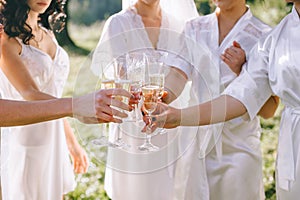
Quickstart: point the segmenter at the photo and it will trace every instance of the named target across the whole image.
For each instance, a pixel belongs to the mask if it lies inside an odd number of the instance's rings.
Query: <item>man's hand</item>
[[[123,89],[103,89],[93,93],[79,97],[73,99],[73,113],[74,117],[85,123],[100,123],[111,122],[120,123],[123,121],[119,118],[124,118],[128,115],[118,109],[120,109],[129,111],[131,108],[130,106],[120,101],[120,98],[114,98],[117,96],[122,96],[130,99],[131,94],[127,91]]]

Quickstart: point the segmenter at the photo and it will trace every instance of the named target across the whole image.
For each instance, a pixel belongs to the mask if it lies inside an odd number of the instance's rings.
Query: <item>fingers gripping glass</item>
[[[125,64],[125,58],[121,57],[117,59],[112,59],[108,55],[107,59],[103,58],[103,62],[101,62],[103,70],[102,72],[101,85],[101,89],[121,88],[126,90],[129,91],[130,85],[130,81],[125,77],[127,77]],[[116,134],[115,140],[113,142],[109,141],[107,136],[102,136],[92,141],[94,145],[95,144],[98,145],[111,147],[116,148],[129,148],[130,146],[123,141],[122,138],[122,133],[120,130],[120,124],[115,125],[117,124],[110,123],[109,126],[109,131],[107,132],[112,132]],[[118,96],[113,97],[126,103],[128,103],[128,99]]]
[[[144,99],[143,105],[143,109],[146,113],[148,117],[148,124],[146,127],[146,139],[144,143],[140,146],[137,148],[141,151],[155,151],[159,150],[159,147],[156,146],[151,143],[152,127],[152,114],[155,110],[157,106],[158,101],[159,91],[160,89],[158,85],[147,84],[142,87],[143,101]]]
[[[158,97],[160,101],[161,101],[164,94],[164,90],[165,78],[167,70],[166,71],[166,66],[164,63],[164,62],[168,55],[168,53],[164,51],[154,51],[152,52],[147,54],[148,65],[149,75],[149,81],[153,83],[154,84],[159,85],[159,92]],[[158,134],[164,134],[167,132],[166,130],[162,128],[158,128],[157,131]]]
[[[163,63],[163,59],[164,59],[167,53],[161,52],[156,51],[151,53],[147,54],[147,66],[145,70],[145,83],[142,88],[143,100],[143,109],[146,113],[148,117],[148,124],[146,127],[146,139],[143,145],[139,146],[139,150],[144,151],[156,151],[160,148],[151,143],[152,131],[152,114],[155,110],[157,106],[158,101],[162,96],[164,91],[165,75],[165,67]]]

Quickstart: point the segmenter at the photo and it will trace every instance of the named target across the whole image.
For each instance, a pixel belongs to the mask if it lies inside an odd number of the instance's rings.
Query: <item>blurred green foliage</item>
[[[69,0],[69,11],[70,19],[73,23],[87,25],[93,24],[97,21],[101,20],[106,19],[111,15],[121,10],[122,4],[121,0]],[[282,18],[291,8],[286,6],[286,2],[283,0],[247,0],[247,2],[251,7],[255,15],[260,17],[262,20],[271,25],[277,24]],[[198,10],[201,15],[203,15],[213,12],[214,8],[212,0],[195,0],[196,5]]]
[[[88,25],[92,24],[97,21],[101,20],[106,19],[111,15],[121,10],[121,0],[69,0],[69,11],[70,19],[73,23],[80,24]]]

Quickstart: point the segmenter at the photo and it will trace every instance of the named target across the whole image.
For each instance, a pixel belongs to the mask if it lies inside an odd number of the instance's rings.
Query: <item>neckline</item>
[[[295,6],[293,6],[291,13],[292,19],[294,22],[299,23],[300,22],[300,18]]]
[[[58,47],[57,43],[55,43],[56,48],[55,53],[53,58],[47,53],[36,47],[31,45],[25,45],[28,46],[30,48],[31,48],[39,52],[47,57],[53,62],[55,61],[57,57],[59,45]]]
[[[22,47],[22,50],[24,46],[25,47],[28,47],[35,50],[39,52],[47,57],[53,62],[56,60],[59,48],[59,46],[55,39],[55,38],[50,35],[49,36],[54,44],[56,49],[55,48],[55,53],[53,59],[52,56],[45,52],[39,48],[29,44],[28,45],[23,43],[21,39],[16,37],[15,39],[19,42]],[[48,32],[49,30],[41,26],[40,27],[45,33],[46,34],[48,35]],[[21,51],[21,55],[23,54],[23,50]]]
[[[144,36],[142,37],[146,40],[147,40],[148,45],[150,45],[154,50],[158,50],[161,45],[160,44],[162,40],[162,36],[161,32],[162,28],[166,28],[166,24],[167,22],[165,21],[166,19],[165,13],[163,9],[161,11],[162,17],[161,22],[161,26],[157,28],[161,31],[160,32],[159,35],[158,40],[155,46],[152,43],[150,39],[146,30],[146,28],[142,20],[142,18],[137,12],[137,11],[136,7],[132,6],[128,8],[128,11],[132,14],[134,18],[136,18],[135,22],[139,23],[140,28],[142,28],[143,29],[145,34],[143,34]]]
[[[242,15],[232,28],[229,32],[224,38],[220,44],[219,43],[218,41],[218,49],[220,49],[226,44],[228,43],[226,41],[230,40],[233,36],[233,34],[237,31],[234,31],[238,28],[242,29],[242,28],[238,26],[246,20],[246,19],[250,19],[252,16],[252,14],[249,7],[247,5],[248,10],[243,14],[245,15]],[[218,39],[219,37],[219,33],[218,18],[216,14],[216,12],[214,12],[216,23],[218,35]]]

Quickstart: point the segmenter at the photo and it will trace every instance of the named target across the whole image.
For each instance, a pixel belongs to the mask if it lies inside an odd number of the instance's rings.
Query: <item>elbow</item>
[[[268,101],[262,108],[259,112],[258,115],[263,118],[266,119],[272,118],[274,116],[277,109],[279,105],[279,97],[275,96],[271,96]]]
[[[276,111],[277,107],[278,106],[271,108],[263,108],[259,111],[258,115],[264,119],[269,119],[273,117]]]
[[[275,113],[276,112],[271,112],[267,113],[261,113],[258,115],[264,119],[269,119],[273,117]]]

